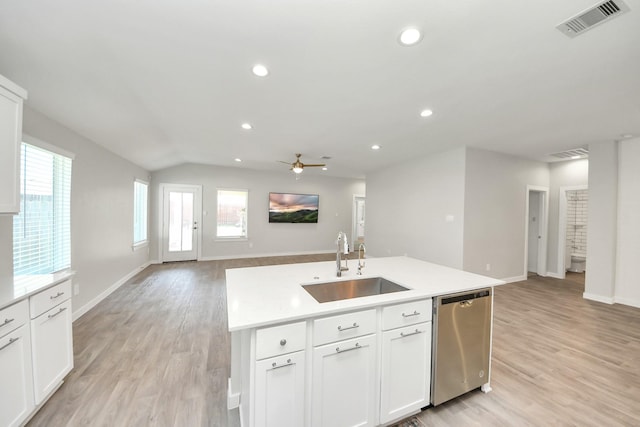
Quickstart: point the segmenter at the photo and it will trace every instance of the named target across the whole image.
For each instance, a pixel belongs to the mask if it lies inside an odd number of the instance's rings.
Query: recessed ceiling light
[[[373,150],[378,150],[382,147],[380,145],[374,144],[376,145],[372,145],[371,148]]]
[[[631,134],[622,134],[621,136],[624,138],[631,138],[634,136]]]
[[[252,125],[249,123],[243,123],[241,126],[242,128],[246,130],[250,130],[252,129]]]
[[[260,64],[257,64],[253,66],[252,70],[253,74],[260,77],[264,77],[268,75],[269,73],[268,69],[264,65]]]
[[[434,111],[427,109],[420,111],[420,116],[423,117],[428,117],[432,115]]]
[[[329,169],[326,167],[322,167],[323,172],[324,171],[327,171]]]
[[[417,43],[421,40],[422,36],[421,32],[416,28],[411,27],[404,30],[400,33],[399,40],[402,45],[409,46],[413,45]]]
[[[234,158],[235,162],[241,162],[243,161],[239,158],[235,158],[235,160]]]

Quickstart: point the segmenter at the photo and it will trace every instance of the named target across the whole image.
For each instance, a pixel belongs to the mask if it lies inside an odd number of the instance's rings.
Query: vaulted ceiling
[[[1,0],[0,5],[0,73],[30,91],[27,105],[150,171],[189,162],[289,172],[278,160],[295,161],[294,153],[302,153],[302,162],[327,162],[328,171],[314,169],[304,173],[362,177],[372,170],[438,151],[468,145],[544,161],[550,153],[640,134],[640,0],[624,0],[630,11],[570,39],[555,26],[595,4],[594,0],[499,0],[485,1],[369,0],[99,0]],[[398,34],[407,27],[420,28],[423,38],[414,46],[402,46]],[[260,62],[270,70],[266,77],[255,77],[251,68]],[[425,108],[434,111],[430,117],[419,116]],[[242,129],[241,124],[250,123],[253,129]]]

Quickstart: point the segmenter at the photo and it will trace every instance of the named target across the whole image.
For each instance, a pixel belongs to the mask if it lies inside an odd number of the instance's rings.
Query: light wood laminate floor
[[[235,427],[239,425],[237,410],[228,412],[226,408],[226,390],[229,373],[229,336],[227,332],[224,278],[224,269],[236,267],[333,259],[333,255],[319,255],[156,265],[147,268],[74,323],[75,367],[59,390],[30,422],[28,426],[206,426]],[[582,299],[584,277],[568,275],[566,281],[532,276],[526,281],[498,287],[495,291],[492,392],[487,394],[475,391],[419,414],[419,423],[428,426],[537,426],[560,425],[591,426],[640,426],[640,309],[617,305],[608,305]]]

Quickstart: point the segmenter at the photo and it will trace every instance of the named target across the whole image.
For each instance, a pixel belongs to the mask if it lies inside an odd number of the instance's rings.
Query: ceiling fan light
[[[303,168],[298,166],[294,167],[293,166],[292,170],[294,173],[299,174],[303,172]]]

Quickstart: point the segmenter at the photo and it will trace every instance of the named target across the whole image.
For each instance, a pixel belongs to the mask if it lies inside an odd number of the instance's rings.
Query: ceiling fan
[[[287,162],[283,161],[279,161],[280,163],[284,163],[289,165],[291,166],[290,170],[292,170],[295,174],[299,174],[303,172],[304,167],[323,167],[327,165],[323,164],[305,164],[300,161],[301,154],[297,153],[296,154],[296,160],[292,163]]]

